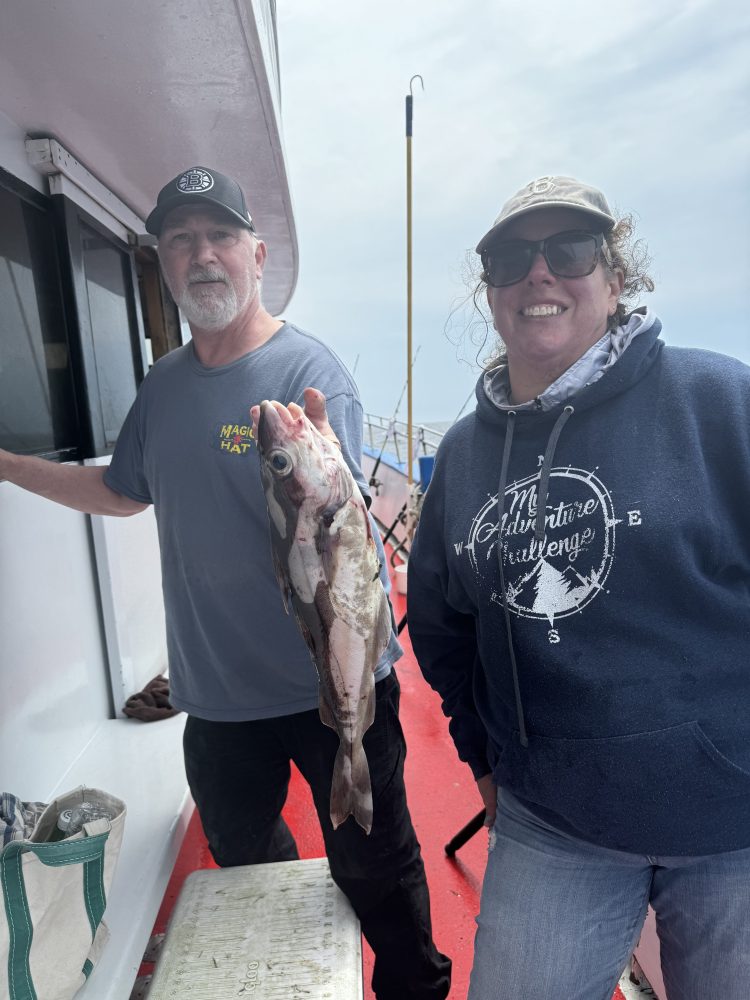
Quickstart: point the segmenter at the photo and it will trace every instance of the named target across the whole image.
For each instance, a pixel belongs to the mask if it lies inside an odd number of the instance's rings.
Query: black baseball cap
[[[233,216],[237,222],[255,233],[255,228],[247,208],[243,192],[237,182],[213,169],[197,166],[184,171],[163,187],[157,196],[157,205],[147,218],[145,225],[147,232],[159,237],[166,215],[178,206],[195,202],[218,206]]]

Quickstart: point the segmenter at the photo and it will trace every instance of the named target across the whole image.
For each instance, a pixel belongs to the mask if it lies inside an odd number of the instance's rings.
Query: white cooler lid
[[[173,912],[149,993],[149,1000],[172,1000],[176,997],[188,997],[192,1000],[222,1000],[240,995],[257,1000],[290,1000],[293,996],[313,1000],[363,1000],[360,923],[346,898],[332,881],[327,858],[197,871],[187,878]]]

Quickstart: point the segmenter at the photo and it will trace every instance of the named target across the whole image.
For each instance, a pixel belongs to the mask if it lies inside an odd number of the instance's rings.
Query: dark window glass
[[[58,274],[51,215],[0,186],[0,446],[18,452],[55,452],[78,447],[78,429],[74,403],[72,372]]]
[[[134,399],[137,385],[133,351],[132,312],[130,307],[131,283],[128,277],[129,258],[111,243],[81,221],[80,228],[88,304],[98,385],[98,393],[106,445],[114,445],[125,417]]]

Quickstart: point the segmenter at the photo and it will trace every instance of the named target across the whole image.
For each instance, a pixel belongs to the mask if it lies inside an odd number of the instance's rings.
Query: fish
[[[329,814],[334,830],[351,816],[368,835],[373,822],[373,802],[369,767],[362,739],[375,718],[374,670],[389,641],[392,627],[390,604],[380,578],[381,566],[365,501],[337,445],[322,435],[303,413],[298,416],[265,400],[259,408],[257,438],[262,482],[269,514],[272,557],[287,613],[291,610],[316,666],[319,682],[319,713],[321,721],[336,732],[340,741],[333,768]]]

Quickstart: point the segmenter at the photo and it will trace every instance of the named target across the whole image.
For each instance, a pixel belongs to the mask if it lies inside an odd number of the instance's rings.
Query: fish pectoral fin
[[[324,526],[329,529],[332,525],[335,517],[342,504],[336,504],[328,507],[323,510],[320,516],[321,521]]]
[[[286,570],[274,547],[272,551],[275,574],[280,588],[285,612],[289,615],[290,607],[291,583]]]
[[[321,687],[319,698],[319,714],[322,723],[330,728],[336,730],[336,723],[331,709]]]
[[[372,635],[372,639],[376,651],[375,656],[375,666],[380,657],[387,647],[390,640],[391,634],[395,629],[395,622],[392,605],[383,591],[378,610],[377,618],[375,624]]]
[[[366,732],[374,722],[376,707],[376,701],[374,684],[369,694],[362,726],[362,733]]]
[[[340,454],[336,455],[336,461],[334,473],[335,489],[339,507],[350,500],[353,494],[353,489],[356,488],[355,484],[349,469],[345,464]]]

